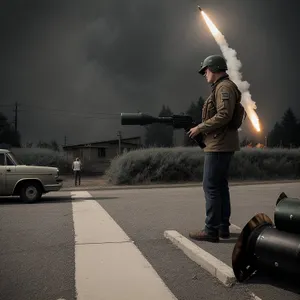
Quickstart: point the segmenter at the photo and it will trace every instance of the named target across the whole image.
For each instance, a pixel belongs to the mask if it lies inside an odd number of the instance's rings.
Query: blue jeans
[[[219,230],[229,230],[230,222],[231,209],[229,188],[228,185],[228,173],[231,160],[234,152],[207,152],[205,155],[203,173],[203,189],[205,194],[206,206],[206,210],[205,231],[209,234],[214,235],[218,235]]]

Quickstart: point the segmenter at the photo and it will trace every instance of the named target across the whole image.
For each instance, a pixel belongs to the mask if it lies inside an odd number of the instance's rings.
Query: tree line
[[[7,118],[4,114],[0,112],[0,148],[7,148],[14,147],[18,148],[22,146],[21,143],[21,135],[19,131],[15,129],[14,125],[9,122]],[[53,140],[49,142],[39,141],[38,143],[34,144],[30,142],[23,146],[29,148],[33,147],[50,149],[56,151],[57,151],[61,150],[58,144],[55,140]]]

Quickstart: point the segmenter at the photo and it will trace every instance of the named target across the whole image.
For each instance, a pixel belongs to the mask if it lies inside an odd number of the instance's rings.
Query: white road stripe
[[[71,194],[72,198],[79,198],[81,199],[92,198],[92,197],[90,193],[86,191],[71,191]]]
[[[231,223],[230,230],[236,232],[241,232],[242,230],[239,226],[232,224]]]
[[[250,295],[252,298],[252,300],[262,300],[262,299],[255,295],[255,294],[251,292]]]
[[[96,201],[92,200],[86,201],[79,201],[73,202],[73,215],[75,235],[75,245],[86,244],[95,244],[128,242],[132,241],[125,233],[115,222],[110,216]]]
[[[92,200],[86,201],[72,201],[75,236],[75,276],[77,296],[77,300],[124,300],[141,299],[146,300],[150,299],[171,300],[177,300],[172,293],[167,287],[150,264],[122,229],[96,201]],[[78,198],[78,193],[75,193],[73,198]]]

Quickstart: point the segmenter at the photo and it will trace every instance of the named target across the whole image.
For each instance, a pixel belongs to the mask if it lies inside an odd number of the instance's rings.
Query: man
[[[238,129],[241,124],[242,118],[238,119],[243,112],[243,108],[240,103],[241,98],[241,94],[238,88],[229,78],[227,72],[227,65],[225,59],[221,56],[217,55],[213,55],[206,58],[202,64],[199,73],[205,77],[207,81],[212,86],[212,90],[211,94],[205,102],[203,106],[202,115],[202,123],[190,129],[188,133],[191,138],[199,134],[203,135],[204,142],[206,146],[204,149],[205,154],[203,170],[203,189],[205,194],[206,206],[206,215],[205,226],[203,230],[194,232],[190,232],[189,236],[194,239],[203,241],[218,242],[220,238],[230,238],[230,233],[229,228],[231,211],[230,196],[228,184],[228,172],[231,160],[234,152],[240,150],[239,142]]]
[[[81,162],[78,157],[77,157],[74,162],[73,161],[72,168],[74,173],[75,179],[75,186],[77,186],[77,182],[78,182],[80,186],[81,182],[81,174],[82,166]]]

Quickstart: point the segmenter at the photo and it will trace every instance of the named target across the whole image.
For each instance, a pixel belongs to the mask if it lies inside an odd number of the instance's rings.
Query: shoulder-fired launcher
[[[139,125],[143,126],[155,123],[159,123],[169,125],[176,129],[183,129],[187,132],[193,127],[197,125],[194,121],[191,116],[185,115],[174,115],[166,117],[154,117],[150,115],[141,112],[139,113],[121,113],[121,125]],[[202,134],[198,134],[193,140],[202,148],[205,148],[206,146],[203,141],[203,137]]]

